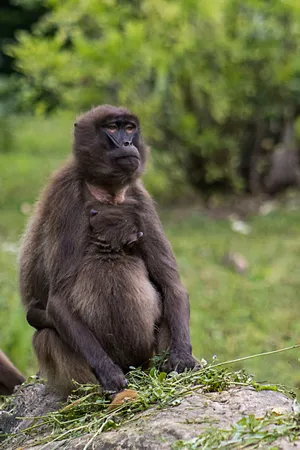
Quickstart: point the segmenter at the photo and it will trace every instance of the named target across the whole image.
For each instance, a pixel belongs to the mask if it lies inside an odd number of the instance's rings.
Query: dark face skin
[[[112,164],[118,166],[125,171],[132,172],[138,169],[140,162],[140,155],[135,143],[137,144],[137,140],[139,132],[138,125],[133,117],[122,115],[111,120],[106,121],[101,126],[101,133],[106,135],[110,149],[108,156]]]

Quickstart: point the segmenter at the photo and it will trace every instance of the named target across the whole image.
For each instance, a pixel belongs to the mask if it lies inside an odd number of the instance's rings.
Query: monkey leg
[[[157,332],[156,341],[156,346],[155,353],[157,354],[161,354],[168,350],[170,348],[171,340],[171,335],[169,326],[166,320],[167,319],[162,319]]]
[[[33,345],[38,359],[41,376],[45,377],[50,387],[63,396],[69,395],[74,388],[74,384],[72,380],[82,384],[90,383],[99,384],[99,383],[86,362],[81,356],[73,352],[60,338],[55,330],[47,328],[36,332],[33,337]]]

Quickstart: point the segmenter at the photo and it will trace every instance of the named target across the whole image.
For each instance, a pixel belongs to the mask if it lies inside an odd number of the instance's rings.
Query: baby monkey
[[[111,206],[105,206],[97,201],[87,202],[86,209],[89,216],[89,220],[92,233],[91,232],[90,250],[92,249],[100,255],[102,259],[117,257],[119,255],[133,254],[135,245],[143,235],[139,219],[137,215],[127,215],[125,219],[120,206],[115,207]]]
[[[146,367],[155,350],[156,338],[156,329],[161,317],[161,301],[160,296],[150,281],[146,267],[140,255],[139,245],[141,240],[145,238],[141,221],[136,206],[128,201],[120,205],[106,205],[96,201],[86,202],[86,210],[89,215],[90,229],[89,243],[72,294],[73,307],[95,336],[112,361],[125,372],[132,366],[141,366]]]
[[[141,240],[145,238],[141,221],[135,206],[128,201],[121,205],[106,205],[96,200],[86,202],[85,207],[86,213],[89,219],[90,231],[88,242],[80,271],[77,277],[70,296],[70,308],[87,326],[94,335],[110,359],[125,373],[133,366],[147,368],[150,360],[159,347],[159,336],[157,336],[157,328],[161,321],[162,309],[160,296],[149,279],[146,267],[140,255],[139,245]],[[30,325],[40,329],[39,321],[44,313],[42,329],[47,322],[47,312],[31,307],[28,312],[27,317]],[[58,375],[60,371],[58,367],[54,372],[55,378],[48,373],[48,381],[54,385],[63,383],[67,393],[72,389],[71,375],[68,380],[60,380]],[[83,380],[98,383],[91,369],[80,357],[77,362],[81,365],[81,373],[85,373]],[[43,376],[43,366],[40,372]]]

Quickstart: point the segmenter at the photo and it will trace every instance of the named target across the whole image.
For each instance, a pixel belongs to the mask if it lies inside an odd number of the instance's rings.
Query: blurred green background
[[[299,196],[300,174],[300,2],[296,0],[129,0],[47,0],[6,0],[0,6],[0,314],[0,347],[26,375],[37,370],[31,344],[32,329],[26,323],[18,295],[17,260],[19,241],[33,204],[50,173],[60,166],[71,150],[73,121],[79,113],[101,103],[121,104],[129,107],[140,116],[145,137],[152,150],[144,182],[157,202],[161,217],[176,254],[183,282],[190,294],[192,339],[195,356],[211,361],[214,356],[220,361],[285,347],[300,342],[300,200]],[[260,380],[300,387],[300,350],[252,360],[234,367],[245,367]]]

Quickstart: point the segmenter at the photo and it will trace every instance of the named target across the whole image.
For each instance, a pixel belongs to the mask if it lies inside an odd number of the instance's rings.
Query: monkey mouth
[[[135,152],[133,154],[133,152],[131,153],[124,153],[126,154],[116,156],[116,160],[120,161],[119,160],[121,159],[122,161],[122,159],[133,158],[140,160],[140,159],[139,155]]]
[[[128,155],[124,156],[120,156],[116,158],[116,162],[118,166],[125,170],[130,171],[134,171],[138,169],[140,162],[140,158],[136,155]]]
[[[140,158],[136,155],[125,155],[127,156],[122,156],[116,157],[116,159],[118,162],[121,161],[134,160],[138,160],[139,162]]]

